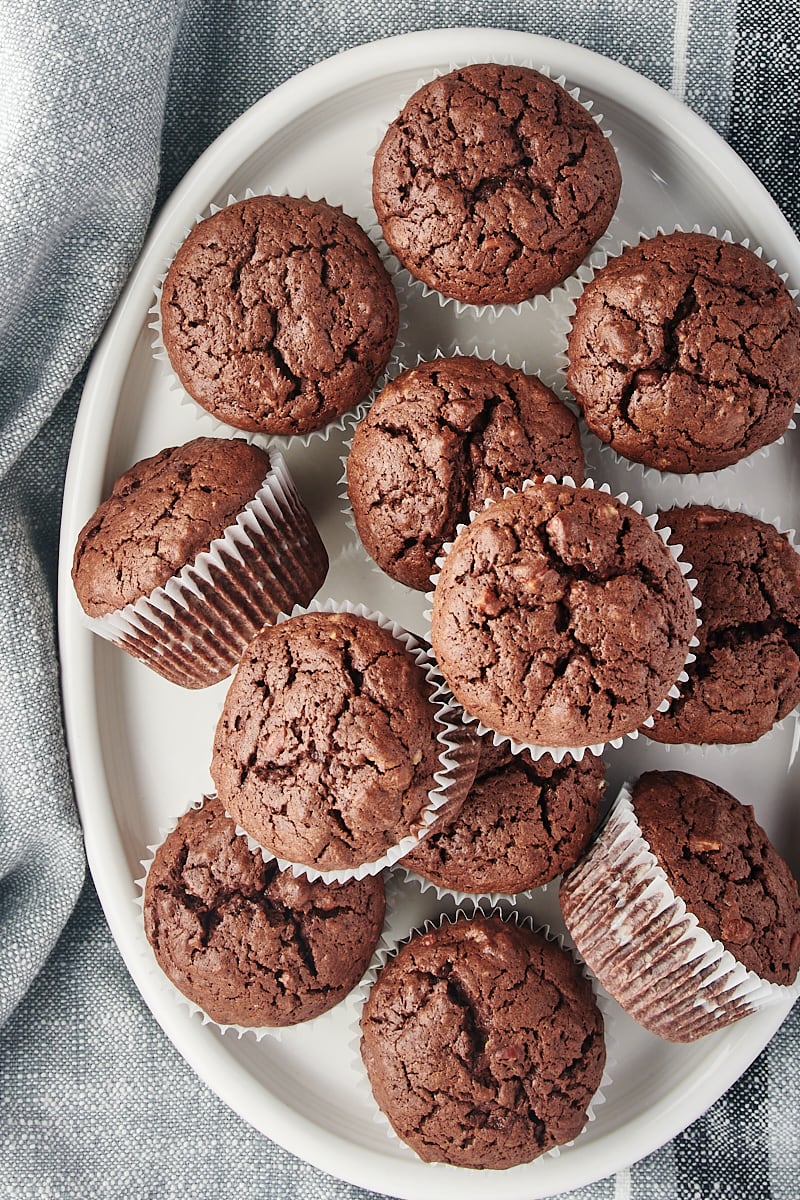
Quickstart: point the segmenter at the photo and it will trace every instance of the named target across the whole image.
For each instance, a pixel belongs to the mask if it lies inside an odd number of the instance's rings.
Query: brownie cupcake
[[[475,305],[514,304],[545,293],[571,275],[607,227],[616,208],[622,181],[614,150],[586,109],[563,87],[535,69],[487,62],[456,69],[420,87],[387,129],[373,162],[373,203],[387,244],[411,275],[447,297]]]
[[[451,922],[412,937],[382,969],[370,991],[361,1017],[361,1053],[376,1102],[398,1135],[421,1159],[471,1168],[505,1169],[529,1161],[576,1138],[586,1124],[589,1105],[601,1082],[605,1061],[603,1022],[590,985],[565,949],[525,926],[483,915]]]
[[[195,225],[178,251],[163,282],[160,306],[163,345],[179,381],[191,397],[221,421],[244,430],[284,435],[301,434],[319,430],[364,400],[386,365],[398,331],[398,301],[376,249],[358,223],[339,208],[303,197],[263,195],[234,203]]]
[[[251,851],[215,798],[208,798],[201,807],[188,810],[156,851],[145,881],[143,907],[145,931],[161,969],[181,993],[218,1024],[245,1027],[282,1027],[304,1022],[329,1010],[345,998],[362,977],[382,932],[385,907],[383,879],[378,875],[337,885],[297,878]]]
[[[692,565],[703,615],[695,661],[687,667],[688,679],[668,712],[657,714],[648,735],[662,743],[746,743],[758,739],[800,703],[800,556],[787,538],[772,525],[742,512],[734,512],[705,505],[672,508],[661,515]]]
[[[639,511],[603,491],[542,482],[490,505],[459,533],[444,560],[433,594],[431,641],[442,675],[469,717],[515,743],[552,750],[594,748],[637,730],[671,694],[681,675],[697,623],[693,599],[682,570],[663,538]]]
[[[506,486],[520,488],[525,480],[550,475],[583,483],[584,463],[576,417],[539,378],[489,359],[458,355],[421,363],[386,384],[356,428],[347,462],[347,488],[356,528],[368,553],[389,576],[410,587],[426,591],[443,545],[455,536],[457,525],[467,520],[470,511],[482,508],[486,499],[500,499]]]
[[[478,749],[470,745],[462,762],[449,739],[445,705],[435,700],[427,656],[410,635],[396,636],[389,625],[356,612],[310,611],[265,629],[248,645],[228,692],[214,739],[211,774],[226,811],[261,846],[280,860],[333,878],[372,871],[411,848],[454,782],[466,791],[473,778]],[[447,777],[445,764],[454,761],[455,777]]]
[[[713,782],[679,771],[645,773],[631,792],[622,791],[593,847],[562,880],[560,895],[565,924],[586,964],[621,1006],[644,1027],[670,1041],[692,1041],[776,1001],[796,996],[800,951],[800,893],[791,872],[756,821],[753,810]]]
[[[624,457],[663,471],[682,473],[716,471],[778,440],[787,430],[800,395],[800,312],[782,280],[766,262],[746,247],[706,234],[677,231],[645,239],[607,261],[578,298],[568,343],[567,385],[578,402],[590,431]]]
[[[507,742],[494,746],[489,734],[483,736],[475,781],[463,803],[446,806],[431,831],[399,864],[440,888],[468,895],[511,895],[546,884],[575,863],[585,849],[597,823],[606,767],[601,758],[586,754],[579,762],[567,756],[558,764],[547,754],[534,761],[527,751],[513,756]]]
[[[324,582],[328,567],[326,550],[279,454],[271,455],[241,439],[200,438],[141,460],[124,473],[80,533],[74,551],[72,577],[76,594],[93,630],[117,644],[171,681],[190,688],[205,687],[229,675],[246,644],[262,626],[299,603],[307,604]]]

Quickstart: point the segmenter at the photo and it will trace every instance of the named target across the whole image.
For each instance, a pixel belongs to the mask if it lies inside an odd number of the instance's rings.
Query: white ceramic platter
[[[600,1178],[657,1148],[703,1112],[746,1068],[777,1028],[787,1009],[773,1008],[691,1046],[671,1046],[645,1033],[612,1005],[608,1034],[616,1047],[614,1078],[594,1121],[573,1145],[524,1167],[492,1175],[424,1164],[374,1121],[371,1095],[360,1083],[352,1049],[353,1003],[277,1038],[222,1034],[177,1002],[152,962],[135,901],[141,861],[172,819],[210,788],[209,749],[226,684],[198,693],[184,693],[84,629],[68,573],[77,532],[122,471],[144,455],[220,428],[191,403],[182,403],[152,355],[148,313],[158,275],[196,216],[249,188],[324,196],[370,225],[369,178],[371,156],[383,129],[419,82],[452,65],[495,59],[549,67],[602,113],[621,160],[624,182],[615,231],[627,239],[660,226],[725,230],[763,247],[796,288],[800,279],[800,247],[774,203],[730,148],[698,118],[642,77],[584,49],[535,36],[484,28],[415,33],[367,45],[320,63],[275,90],[238,119],[203,155],[164,207],[96,353],[77,418],[63,511],[59,623],[68,738],[89,861],[110,926],[132,976],[158,1022],[203,1080],[252,1125],[305,1160],[361,1187],[415,1200],[493,1196],[501,1200],[535,1200]],[[792,719],[756,745],[731,751],[671,750],[638,740],[608,754],[610,789],[646,767],[679,766],[708,776],[755,805],[759,818],[789,861],[796,846],[798,768],[794,765]],[[361,601],[422,633],[424,600],[380,576],[353,545],[338,500],[342,439],[288,447],[289,464],[326,541],[333,566],[320,596]],[[408,292],[408,352],[426,355],[452,340],[489,349],[553,377],[559,300],[491,319]],[[734,502],[792,527],[800,511],[797,432],[783,446],[715,477],[655,484],[642,472],[603,464],[604,478],[652,508],[675,499]],[[406,888],[396,917],[408,928],[437,907],[434,896]],[[561,925],[552,888],[525,907],[539,919]]]

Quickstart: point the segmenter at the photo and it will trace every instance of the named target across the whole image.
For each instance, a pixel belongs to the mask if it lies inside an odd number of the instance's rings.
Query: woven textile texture
[[[0,1197],[4,1200],[115,1198],[356,1200],[369,1194],[328,1177],[256,1133],[202,1085],[153,1020],[132,984],[106,925],[85,862],[62,727],[55,622],[56,569],[60,504],[72,429],[90,356],[159,208],[200,153],[245,108],[302,69],[345,48],[414,29],[473,25],[517,29],[576,42],[638,70],[684,101],[725,136],[770,190],[796,231],[800,231],[797,84],[800,74],[797,0],[638,0],[521,0],[407,0],[365,0],[359,5],[221,0],[98,0],[87,6],[64,0],[7,0],[0,8],[0,424],[0,535],[2,546],[0,633]],[[748,1072],[707,1114],[664,1148],[620,1174],[572,1194],[582,1200],[706,1200],[789,1200],[800,1195],[800,1013],[796,1009]]]

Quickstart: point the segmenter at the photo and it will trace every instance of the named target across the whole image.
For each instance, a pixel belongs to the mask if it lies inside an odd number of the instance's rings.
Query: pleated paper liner
[[[559,308],[556,329],[563,346],[555,356],[556,370],[554,386],[565,401],[572,398],[565,378],[569,361],[567,345],[580,295],[606,265],[626,250],[654,237],[674,233],[702,233],[729,244],[737,244],[749,250],[775,272],[794,301],[798,295],[797,290],[788,288],[788,272],[782,271],[776,260],[766,260],[762,246],[751,246],[749,238],[735,239],[728,228],[719,234],[715,225],[705,230],[696,224],[688,231],[677,225],[671,230],[659,226],[653,231],[642,231],[632,240],[618,238],[610,228],[575,275],[576,285],[571,287],[565,304]],[[757,461],[767,458],[774,448],[785,444],[786,434],[795,429],[800,403],[799,398],[784,433],[772,442],[755,449],[735,462],[715,470],[680,472],[659,469],[628,458],[590,432],[587,439],[587,461],[593,473],[606,477],[613,472],[617,478],[621,470],[639,478],[643,487],[662,481],[686,481],[688,486],[702,482],[704,486],[721,477],[728,481],[739,480],[742,474],[753,469]]]
[[[670,885],[666,875],[641,832],[632,804],[630,787],[626,784],[621,790],[593,847],[562,882],[561,901],[565,924],[583,959],[606,989],[631,1017],[655,1034],[671,1041],[690,1042],[770,1005],[800,995],[800,981],[788,987],[771,983],[744,967],[722,944],[711,938]]]
[[[567,754],[579,762],[587,752],[599,757],[607,747],[620,748],[628,739],[635,740],[653,724],[652,712],[636,728],[602,742],[576,746],[555,746],[519,741],[501,731],[492,728],[461,706],[460,711],[465,723],[473,725],[480,736],[492,734],[495,746],[507,741],[514,755],[527,750],[535,760],[547,753],[559,764]],[[596,490],[612,497],[642,516],[660,539],[678,567],[690,592],[694,593],[696,582],[690,575],[691,565],[682,558],[682,546],[670,543],[670,528],[658,525],[657,513],[644,516],[642,501],[631,501],[626,493],[613,493],[609,485],[603,483]],[[688,680],[686,667],[696,659],[693,651],[699,643],[697,637],[692,634],[682,670],[653,711],[665,712],[680,693],[680,686]],[[577,486],[569,476],[560,481],[549,475],[543,482],[571,487]],[[434,594],[432,590],[426,597],[431,607],[425,613],[429,626],[426,635],[430,641],[430,624]],[[437,564],[440,572],[453,543],[447,543]],[[479,514],[471,511],[469,522],[458,527],[457,534],[468,528]],[[595,485],[592,479],[587,479],[581,487],[594,490]],[[519,490],[523,492],[536,484],[528,479]],[[700,601],[692,594],[695,613],[700,609]],[[435,589],[439,578],[438,572],[431,576],[431,583]],[[514,489],[506,488],[503,497],[516,494]],[[493,502],[487,501],[482,512],[487,510]],[[437,667],[443,682],[442,669]],[[698,628],[701,619],[696,617]]]
[[[542,307],[576,292],[575,278],[578,269],[548,291],[515,303],[473,304],[448,296],[419,279],[399,261],[380,234],[380,222],[372,209],[371,216],[379,235],[378,243],[388,271],[395,281],[398,294],[412,299],[416,295],[425,300],[432,296],[442,309],[452,305],[456,317],[467,316],[493,323],[501,316],[519,317],[534,313]],[[532,59],[503,55],[491,61],[502,66],[517,66],[537,71],[561,87],[589,113],[603,134],[608,139],[619,159],[611,130],[604,127],[602,114],[592,112],[594,101],[581,99],[581,89],[577,86],[568,87],[564,74],[555,76],[550,65],[535,63]],[[483,64],[487,59],[475,57],[437,69],[427,76],[421,77],[397,102],[395,118],[415,93],[435,79],[458,69]],[[368,176],[366,187],[370,197],[372,193],[372,162],[386,131],[385,126],[376,131],[369,155],[366,169]],[[619,219],[616,210],[612,216],[606,231],[613,230]],[[587,251],[584,262],[589,260],[593,247]],[[625,192],[623,179],[621,195]]]
[[[198,1003],[172,980],[160,963],[149,939],[144,936],[142,953],[152,978],[160,981],[162,987],[170,993],[175,1003],[187,1009],[190,1014],[200,1019],[204,1025],[211,1025],[224,1034],[241,1038],[249,1034],[258,1042],[266,1036],[280,1041],[285,1030],[326,1021],[338,1014],[358,986],[360,980],[355,980],[351,988],[335,1002],[313,1016],[280,1023],[258,1025],[239,1023],[226,1023],[215,1019]],[[160,841],[149,847],[150,857],[141,861],[145,874],[135,882],[138,891],[134,901],[144,920],[145,895],[149,874],[157,855],[166,842],[192,810],[200,812],[209,801],[210,797],[205,797],[186,810],[160,831]],[[257,967],[268,973],[270,963],[258,963]],[[382,944],[383,929],[376,938],[376,946]],[[275,963],[275,972],[279,972],[283,964]],[[242,983],[242,995],[246,995],[247,987]],[[362,977],[370,965],[367,961]],[[247,949],[244,945],[241,952],[246,955]],[[280,985],[276,984],[276,990],[280,991]],[[321,888],[327,885],[317,884]]]
[[[170,681],[191,689],[207,686],[229,676],[246,644],[265,623],[273,623],[279,614],[314,596],[324,580],[323,562],[327,570],[327,554],[280,453],[271,452],[269,472],[257,494],[220,537],[163,585],[116,612],[97,618],[84,618],[92,631],[128,651]]]
[[[426,805],[404,837],[375,859],[355,865],[321,870],[312,864],[290,861],[274,853],[271,848],[258,842],[248,831],[237,825],[237,830],[246,836],[251,849],[260,851],[266,861],[276,860],[280,868],[306,877],[311,880],[320,879],[327,883],[343,883],[350,879],[376,874],[395,863],[413,848],[436,819],[443,806],[449,801],[465,795],[473,781],[479,748],[473,732],[464,725],[448,691],[439,682],[430,651],[422,642],[398,624],[381,613],[369,610],[364,605],[328,600],[324,602],[312,601],[308,606],[296,606],[290,614],[280,614],[278,624],[304,613],[350,613],[374,622],[387,631],[410,653],[432,689],[430,700],[438,727],[439,767],[434,774]]]
[[[497,364],[536,378],[540,383],[554,391],[541,372],[531,370],[523,359],[518,358],[509,353],[501,357],[492,338],[478,336],[465,343],[457,339],[433,349],[431,353],[407,358],[397,358],[391,365],[386,377],[374,390],[367,400],[345,418],[343,452],[341,456],[342,474],[339,480],[341,508],[348,528],[353,538],[361,548],[365,560],[377,573],[386,574],[374,560],[364,546],[358,530],[348,490],[348,461],[356,430],[367,415],[375,400],[386,385],[408,371],[441,360],[455,358],[472,358]],[[577,415],[577,407],[573,400],[565,400],[554,392],[572,415]],[[586,457],[586,437],[579,427],[582,454]],[[409,585],[395,580],[396,586],[414,591]]]
[[[618,1066],[620,1051],[617,1037],[609,1033],[611,1004],[575,951],[569,937],[554,934],[549,927],[505,904],[495,905],[484,903],[469,911],[453,904],[448,911],[440,912],[410,928],[398,921],[393,924],[387,919],[384,936],[362,981],[352,994],[350,1007],[354,1016],[349,1040],[354,1083],[358,1092],[372,1107],[374,1121],[406,1158],[418,1161],[416,1153],[396,1132],[387,1117],[374,1100],[369,1079],[361,1057],[361,1016],[370,992],[382,969],[399,950],[416,936],[427,933],[445,924],[472,920],[477,917],[495,917],[533,932],[556,944],[570,956],[584,978],[591,984],[593,997],[603,1022],[606,1059],[599,1085],[589,1103],[583,1128],[576,1138],[531,1157],[528,1166],[539,1158],[553,1158],[576,1143],[596,1118],[597,1110],[605,1101]],[[472,1168],[435,1161],[425,1164],[433,1172],[461,1172]],[[387,896],[391,894],[391,885],[387,885]]]
[[[793,743],[787,768],[791,765],[800,744],[800,703],[758,737],[729,742],[683,741],[669,742],[658,739],[646,733],[646,740],[668,752],[689,746],[697,750],[704,757],[729,755],[749,746],[762,743],[791,727],[793,731]],[[723,505],[713,504],[706,501],[678,501],[661,503],[659,513],[664,514],[667,510],[678,507],[685,508],[697,503],[726,512],[743,514],[770,526],[783,536],[796,554],[800,555],[800,547],[797,542],[796,530],[785,525],[781,517],[767,514],[763,508],[753,512],[744,501],[730,501]],[[692,681],[697,661],[687,668],[688,682]],[[711,621],[711,614],[703,597],[698,597],[706,612],[706,620]]]
[[[159,362],[165,379],[176,402],[182,405],[195,419],[213,432],[221,431],[229,434],[234,429],[249,441],[266,448],[286,449],[291,443],[307,447],[315,439],[327,440],[344,429],[347,411],[323,424],[319,428],[304,433],[282,434],[243,430],[221,419],[206,409],[186,391],[173,368],[163,340],[161,302],[164,280],[182,242],[175,245],[169,258],[164,260],[163,268],[154,286],[155,300],[149,311],[149,327],[153,332],[152,349],[154,358]],[[398,294],[399,314],[398,333],[386,367],[379,373],[374,386],[378,386],[386,378],[393,355],[403,351],[407,334],[408,320],[402,299]],[[391,277],[385,257],[385,249],[381,250],[378,228],[366,228],[356,217],[352,217],[377,249],[382,262]],[[229,193],[225,204],[211,204],[207,212],[195,215],[195,225],[238,202],[239,198]],[[243,199],[252,199],[259,195],[291,196],[287,188],[279,192],[268,189],[258,193],[247,187]],[[328,203],[324,196],[306,195],[306,199]],[[192,230],[186,228],[183,241]],[[353,409],[359,401],[354,401]]]

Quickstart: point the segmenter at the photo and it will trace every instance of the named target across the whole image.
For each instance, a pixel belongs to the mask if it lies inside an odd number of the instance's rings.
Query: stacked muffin
[[[748,807],[712,782],[684,772],[650,772],[621,793],[598,830],[607,754],[644,730],[657,743],[746,743],[762,736],[800,701],[800,559],[787,537],[758,517],[699,504],[652,513],[587,476],[576,406],[526,369],[501,362],[501,345],[470,355],[449,347],[425,361],[388,363],[398,330],[398,289],[433,291],[457,307],[528,309],[565,286],[610,225],[621,190],[621,173],[611,142],[573,93],[533,69],[488,63],[452,70],[418,89],[385,132],[373,161],[373,205],[396,272],[354,220],[321,200],[256,195],[201,220],[180,248],[160,290],[159,342],[186,394],[221,422],[227,435],[171,449],[130,469],[82,532],[75,554],[75,587],[96,628],[177,684],[201,687],[232,675],[209,756],[217,795],[181,816],[156,852],[144,885],[144,926],[158,963],[181,993],[217,1024],[265,1030],[316,1018],[354,994],[384,931],[385,877],[432,889],[451,917],[427,929],[392,931],[369,976],[360,1028],[363,1067],[389,1124],[421,1158],[474,1168],[516,1166],[571,1141],[585,1126],[605,1076],[604,1022],[593,983],[565,946],[509,915],[517,899],[557,880],[565,924],[593,976],[644,1026],[666,1039],[691,1040],[787,995],[800,967],[800,900],[795,882]],[[577,299],[567,346],[566,382],[590,434],[611,451],[665,474],[719,471],[782,438],[800,394],[800,315],[781,278],[753,252],[712,236],[675,231],[608,257]],[[355,412],[346,469],[348,516],[366,554],[389,580],[430,596],[430,627],[411,633],[357,604],[320,603],[328,553],[272,442],[263,450],[235,436],[308,440],[339,426]]]

